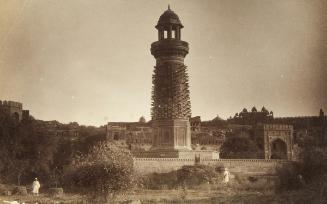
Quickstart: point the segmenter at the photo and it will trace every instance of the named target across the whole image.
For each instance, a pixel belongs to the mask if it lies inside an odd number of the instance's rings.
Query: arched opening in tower
[[[16,112],[12,114],[12,116],[15,121],[19,121],[19,114]]]

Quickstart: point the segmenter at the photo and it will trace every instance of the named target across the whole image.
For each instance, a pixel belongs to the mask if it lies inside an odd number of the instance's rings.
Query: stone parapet
[[[5,107],[9,107],[22,109],[23,105],[22,103],[13,101],[1,101],[0,99],[0,106]]]
[[[292,125],[280,124],[262,124],[262,128],[265,130],[293,130],[293,126]]]

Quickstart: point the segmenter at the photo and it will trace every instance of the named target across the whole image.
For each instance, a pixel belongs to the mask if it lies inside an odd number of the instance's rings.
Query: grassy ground
[[[34,196],[30,195],[24,196],[15,195],[11,196],[0,196],[0,204],[2,204],[2,201],[16,201],[20,203],[25,202],[25,204],[36,204],[34,203],[43,204],[72,204],[85,203],[84,200],[86,200],[86,197],[81,195],[75,194],[66,194],[63,196],[55,198],[47,195],[48,194],[41,194],[38,196]]]
[[[291,192],[285,192],[280,194],[276,194],[273,192],[244,191],[237,191],[239,192],[224,190],[205,191],[194,190],[180,191],[169,190],[165,191],[144,191],[136,193],[128,200],[139,200],[143,203],[186,203],[197,204],[195,203],[207,204],[211,203],[218,204],[229,204],[233,203],[238,204],[310,204],[320,204],[327,203],[327,200],[320,200],[310,192],[299,191]]]
[[[152,203],[176,203],[205,204],[213,203],[222,204],[229,204],[233,203],[238,204],[254,204],[258,203],[271,204],[305,204],[309,203],[316,204],[320,204],[327,203],[327,200],[321,200],[313,192],[307,191],[299,191],[285,192],[278,194],[269,191],[263,192],[247,190],[249,191],[235,191],[227,188],[225,189],[219,189],[213,190],[202,188],[203,189],[189,190],[138,190],[132,193],[117,196],[114,203],[132,203],[131,200],[135,203],[143,203],[147,204]],[[21,203],[23,202],[27,203],[66,204],[103,203],[103,201],[87,200],[86,196],[84,196],[73,194],[66,194],[59,198],[54,198],[50,197],[45,194],[41,194],[38,198],[30,195],[26,196],[0,196],[0,201],[7,200],[11,201],[15,200]]]

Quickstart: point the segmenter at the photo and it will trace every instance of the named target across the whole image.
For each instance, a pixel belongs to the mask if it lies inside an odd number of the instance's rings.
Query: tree
[[[107,142],[101,142],[92,148],[87,155],[74,159],[72,163],[73,167],[73,171],[66,176],[68,180],[72,186],[87,190],[89,192],[103,197],[108,201],[109,195],[113,195],[120,192],[125,191],[131,188],[133,183],[133,159],[130,153],[127,149],[124,149],[113,143]]]
[[[301,161],[300,159],[301,168],[301,172],[307,181],[311,181],[324,175],[327,171],[327,148],[323,148],[312,146],[304,149],[300,155]]]
[[[252,140],[249,135],[243,132],[235,134],[231,134],[226,137],[226,139],[221,148],[220,153],[221,158],[236,159],[252,159],[259,158],[261,154],[261,151],[255,141]]]
[[[78,128],[78,132],[79,136],[74,146],[74,151],[78,151],[82,153],[83,154],[87,154],[92,147],[98,143],[106,140],[106,131],[105,127],[99,127],[99,128],[91,126],[81,126]]]
[[[0,175],[3,176],[5,181],[12,183],[14,182],[18,184],[30,182],[33,177],[38,176],[46,178],[50,172],[49,165],[53,159],[53,155],[57,148],[57,138],[49,132],[39,127],[39,122],[31,118],[27,120],[18,121],[14,120],[8,115],[0,111]]]

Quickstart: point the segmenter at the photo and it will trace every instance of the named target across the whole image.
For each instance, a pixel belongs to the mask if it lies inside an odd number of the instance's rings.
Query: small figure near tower
[[[319,116],[322,118],[325,116],[324,113],[323,109],[320,109]]]
[[[226,184],[229,182],[230,178],[230,173],[228,169],[229,168],[224,168],[223,177],[223,183]]]
[[[39,194],[39,190],[41,186],[40,183],[36,177],[32,184],[32,192],[34,196],[38,196]]]

